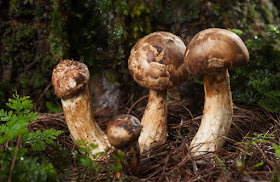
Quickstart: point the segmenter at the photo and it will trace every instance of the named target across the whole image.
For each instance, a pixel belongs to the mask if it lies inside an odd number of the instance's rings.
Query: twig
[[[45,94],[52,84],[53,83],[49,83],[48,85],[44,90],[40,96],[37,101],[40,101],[42,98],[44,94]]]
[[[187,108],[181,103],[180,103],[182,107],[186,110],[187,110],[190,115],[193,120],[194,118],[190,110]]]
[[[17,140],[17,144],[15,152],[13,158],[11,167],[9,176],[8,181],[9,182],[13,181],[12,180],[12,175],[14,168],[15,164],[18,151],[20,143],[21,137],[21,135],[19,135]]]
[[[135,106],[137,104],[144,99],[147,99],[145,98],[149,97],[149,95],[146,95],[144,96],[139,99],[134,103],[133,104],[130,108],[128,112],[127,113],[128,115],[131,111]]]
[[[158,181],[162,181],[162,178],[166,170],[166,169],[169,159],[170,156],[168,154],[167,156],[163,170],[163,171],[158,180]]]
[[[41,100],[45,94],[49,89],[52,84],[53,83],[49,83],[48,86],[47,86],[39,97],[36,103],[37,104],[38,103],[42,103]],[[39,110],[40,110],[41,106],[40,104],[38,109],[37,107],[36,109]]]

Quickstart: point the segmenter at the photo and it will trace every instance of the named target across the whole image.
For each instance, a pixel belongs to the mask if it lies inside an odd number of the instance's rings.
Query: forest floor
[[[153,148],[151,151],[141,154],[140,172],[138,177],[130,177],[128,181],[229,181],[279,181],[280,177],[280,161],[275,153],[274,143],[279,145],[280,135],[280,125],[279,118],[257,107],[241,106],[234,105],[233,123],[223,148],[217,152],[206,154],[198,158],[191,157],[188,152],[188,147],[198,128],[202,117],[200,113],[192,113],[185,105],[182,101],[174,101],[168,105],[168,128],[169,134],[167,143],[163,145]],[[63,113],[54,114],[44,113],[40,113],[41,117],[29,124],[29,130],[53,128],[63,130],[65,133],[58,137],[58,142],[70,153],[78,149],[77,145],[73,142],[64,119]],[[105,172],[100,168],[98,175],[94,174],[78,166],[73,157],[73,155],[69,155],[67,168],[69,174],[66,178],[62,171],[59,177],[61,181],[108,181]],[[110,112],[105,110],[101,110],[95,113],[95,117],[100,127],[105,130],[108,122],[115,116],[119,114],[127,113],[129,109],[126,104],[122,104],[118,112]],[[135,105],[130,113],[141,119],[145,107]],[[50,156],[54,156],[56,151],[53,148],[49,147],[45,155]],[[110,180],[114,181],[116,179],[112,178]],[[113,172],[109,174],[113,176]]]

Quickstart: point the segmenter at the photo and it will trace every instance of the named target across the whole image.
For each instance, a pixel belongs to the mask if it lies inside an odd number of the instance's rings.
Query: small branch
[[[144,99],[147,99],[145,98],[149,97],[149,95],[146,95],[144,96],[139,99],[134,103],[133,104],[130,108],[127,114],[129,114],[131,111],[135,106],[137,104]]]
[[[169,160],[169,154],[166,159],[165,164],[163,170],[163,171],[160,176],[158,180],[159,181],[163,181],[163,177],[166,170],[167,165]]]
[[[190,110],[181,103],[180,103],[183,108],[189,113],[192,119],[194,119],[194,118]]]
[[[9,176],[8,181],[9,182],[13,181],[12,180],[12,173],[14,169],[15,164],[18,151],[20,143],[21,137],[21,135],[19,135],[17,140],[17,144],[15,152],[13,158],[11,167]]]

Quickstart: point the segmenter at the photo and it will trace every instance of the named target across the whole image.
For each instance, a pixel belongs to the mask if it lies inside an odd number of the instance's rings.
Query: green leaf
[[[24,134],[23,138],[26,144],[30,145],[32,150],[35,151],[41,151],[45,150],[46,146],[46,144],[50,144],[54,142],[52,141],[55,140],[57,136],[58,136],[64,132],[60,130],[56,130],[51,128],[51,129],[46,130],[42,131],[40,130],[36,130],[36,132],[28,132],[25,136]]]
[[[278,159],[280,159],[280,146],[276,144],[273,143],[273,147],[275,151],[276,156],[277,154]]]
[[[261,162],[256,164],[252,167],[254,168],[262,166],[264,163],[265,162]]]
[[[243,31],[239,29],[231,29],[232,32],[238,35],[242,35],[243,33]]]

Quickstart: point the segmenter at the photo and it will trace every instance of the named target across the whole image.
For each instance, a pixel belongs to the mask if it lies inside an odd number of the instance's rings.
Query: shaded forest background
[[[186,45],[197,32],[210,27],[217,27],[231,29],[242,37],[250,52],[250,63],[246,67],[231,70],[231,78],[234,101],[250,104],[258,104],[262,107],[272,112],[278,113],[280,106],[280,83],[279,20],[280,1],[274,0],[239,0],[235,1],[227,0],[187,0],[183,1],[159,0],[140,0],[134,1],[118,0],[114,1],[106,0],[87,0],[83,1],[67,0],[0,0],[0,7],[0,96],[0,108],[5,108],[5,102],[16,91],[21,95],[30,95],[35,104],[35,110],[41,112],[61,112],[59,101],[54,94],[50,81],[52,70],[57,63],[66,58],[83,62],[89,67],[93,84],[91,88],[96,103],[105,107],[118,107],[97,99],[109,97],[104,95],[109,88],[110,93],[115,93],[112,103],[120,102],[123,97],[134,94],[134,101],[148,92],[136,84],[132,79],[127,70],[127,61],[131,48],[138,39],[154,31],[169,31],[181,37]],[[191,94],[203,93],[203,88],[199,81],[194,78],[179,88],[180,98]]]

